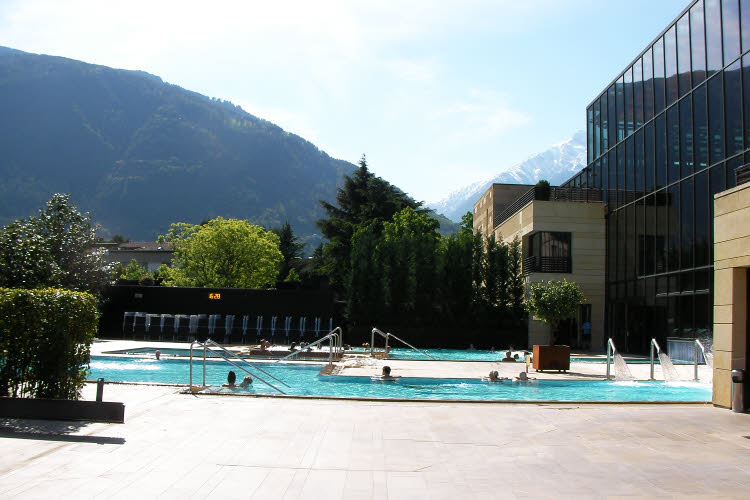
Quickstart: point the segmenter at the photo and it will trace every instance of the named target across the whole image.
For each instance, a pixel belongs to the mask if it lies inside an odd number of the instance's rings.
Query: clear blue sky
[[[247,111],[306,138],[332,156],[354,162],[365,152],[372,170],[420,200],[434,201],[456,188],[487,177],[568,138],[585,126],[585,107],[689,2],[685,0],[609,0],[387,1],[227,1],[3,0],[0,4],[0,45],[120,68],[144,70],[187,89],[234,102]]]

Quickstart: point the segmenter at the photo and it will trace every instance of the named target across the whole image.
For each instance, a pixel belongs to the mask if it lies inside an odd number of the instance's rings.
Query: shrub
[[[0,395],[8,394],[14,397],[28,397],[70,399],[77,399],[84,384],[90,355],[90,344],[96,334],[98,317],[96,298],[89,293],[55,289],[39,289],[33,290],[0,288]]]

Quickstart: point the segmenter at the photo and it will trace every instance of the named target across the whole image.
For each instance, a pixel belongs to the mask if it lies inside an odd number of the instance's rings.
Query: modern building
[[[606,232],[604,279],[603,341],[610,336],[621,351],[647,354],[653,337],[664,347],[668,338],[713,342],[715,355],[714,403],[729,406],[729,369],[745,368],[748,357],[747,268],[750,264],[750,189],[747,185],[750,154],[750,0],[695,0],[587,106],[587,166],[562,187],[601,191]],[[576,236],[573,230],[571,249],[576,247]],[[604,347],[595,340],[593,347]]]
[[[134,259],[140,266],[145,268],[152,272],[156,271],[162,264],[170,264],[174,253],[172,247],[165,243],[142,241],[140,242],[106,243],[100,243],[95,246],[106,249],[104,257],[105,262],[111,264],[119,263],[123,266],[127,266]]]
[[[505,184],[493,183],[480,197],[474,204],[473,209],[473,226],[474,232],[481,232],[486,235],[491,234],[494,228],[494,220],[496,215],[500,213],[530,189],[531,185]]]

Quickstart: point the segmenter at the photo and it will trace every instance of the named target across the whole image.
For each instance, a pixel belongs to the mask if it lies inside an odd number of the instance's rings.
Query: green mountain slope
[[[267,226],[276,226],[288,219],[298,235],[309,235],[317,231],[313,222],[324,215],[317,200],[334,200],[337,183],[354,168],[353,164],[332,158],[307,141],[271,123],[251,115],[228,102],[212,99],[163,82],[160,78],[142,72],[118,70],[58,57],[35,55],[0,47],[0,220],[0,224],[34,213],[53,192],[70,192],[74,201],[84,210],[91,211],[103,228],[103,234],[123,234],[134,239],[152,239],[175,221],[197,222],[217,216],[245,218]]]

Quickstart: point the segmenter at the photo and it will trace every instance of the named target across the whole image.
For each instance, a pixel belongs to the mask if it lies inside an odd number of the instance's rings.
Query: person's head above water
[[[233,385],[235,384],[236,380],[236,375],[234,371],[232,370],[230,370],[228,374],[227,379],[228,384]]]
[[[390,376],[391,370],[390,366],[386,365],[382,367],[382,375],[388,377],[386,376]]]
[[[518,379],[523,381],[528,380],[528,376],[526,372],[525,371],[521,371],[523,372],[520,372]]]

